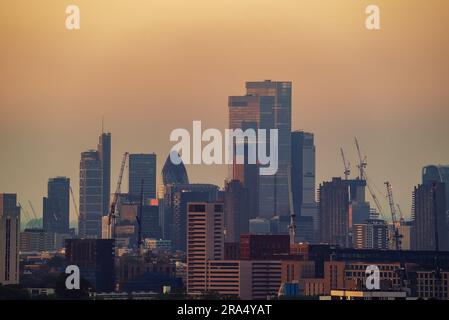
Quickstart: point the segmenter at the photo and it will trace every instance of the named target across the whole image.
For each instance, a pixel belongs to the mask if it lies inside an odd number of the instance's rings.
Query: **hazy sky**
[[[155,152],[158,156],[159,171],[171,146],[168,135],[174,128],[191,128],[193,120],[202,120],[204,126],[224,129],[227,125],[227,96],[244,94],[245,81],[270,79],[293,81],[293,128],[314,131],[317,149],[317,183],[343,174],[339,148],[344,147],[355,175],[356,154],[352,137],[357,136],[368,159],[368,174],[384,194],[386,179],[392,183],[396,200],[408,215],[410,209],[413,186],[419,183],[422,165],[449,162],[449,19],[449,1],[445,0],[188,0],[84,0],[80,1],[50,0],[0,0],[0,192],[17,192],[23,205],[31,200],[40,215],[48,178],[60,175],[69,176],[77,197],[80,152],[96,147],[103,114],[106,128],[113,133],[112,187],[114,191],[123,152]],[[187,166],[191,182],[210,182],[222,185],[227,169],[223,166]],[[376,3],[381,9],[381,31],[368,31],[365,27],[365,6]],[[81,12],[81,31],[70,31],[65,28],[65,7],[70,4],[78,4]]]

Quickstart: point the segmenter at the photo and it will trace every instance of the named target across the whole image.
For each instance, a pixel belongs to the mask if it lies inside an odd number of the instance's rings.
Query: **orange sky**
[[[192,120],[202,120],[205,126],[224,129],[227,124],[227,96],[244,94],[244,83],[248,80],[289,80],[293,82],[293,128],[315,132],[317,149],[317,183],[343,173],[339,150],[343,145],[355,171],[354,134],[358,137],[368,158],[368,174],[384,193],[383,182],[388,179],[393,184],[396,199],[406,213],[410,210],[412,187],[420,181],[421,166],[432,163],[449,163],[449,36],[449,0],[392,0],[189,0],[90,0],[74,1],[52,0],[0,0],[0,192],[17,192],[22,203],[31,200],[40,214],[48,177],[63,175],[71,178],[73,188],[77,194],[80,152],[96,146],[102,114],[113,137],[113,154],[112,189],[114,189],[122,152],[157,152],[160,167],[170,149],[169,132],[178,127],[191,128]],[[225,166],[187,166],[191,181],[222,184],[226,171]],[[381,31],[369,31],[364,28],[365,6],[376,3],[381,9]],[[65,7],[70,4],[78,4],[81,11],[81,31],[65,30]]]

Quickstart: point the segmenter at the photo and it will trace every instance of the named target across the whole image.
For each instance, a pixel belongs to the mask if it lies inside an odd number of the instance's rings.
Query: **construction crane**
[[[348,179],[350,175],[350,162],[346,160],[344,153],[343,148],[340,148],[342,158],[344,167],[345,171],[344,169],[345,180],[349,180]]]
[[[398,203],[397,205],[396,203],[397,211],[399,213],[400,221],[400,225],[403,225],[405,221],[402,211]]]
[[[31,201],[29,199],[28,201],[29,205],[32,211],[32,212],[34,219],[38,219],[37,216],[37,215]]]
[[[287,175],[288,179],[289,199],[290,219],[290,223],[288,227],[290,239],[290,243],[294,245],[296,238],[296,215],[294,210],[293,201],[292,191],[291,174],[291,165],[289,165]]]
[[[365,170],[367,166],[367,157],[362,155],[358,140],[355,136],[355,142],[358,154],[359,159],[359,163],[357,166],[359,170],[359,179],[362,180],[366,180],[365,173],[366,173]]]
[[[405,291],[409,294],[408,283],[408,279],[405,260],[402,251],[402,235],[400,232],[400,223],[401,223],[398,219],[396,208],[400,206],[396,206],[394,201],[392,187],[389,181],[386,181],[384,184],[386,185],[388,201],[389,203],[391,215],[393,226],[393,237],[396,251],[398,251],[400,264],[399,275],[400,280],[402,288]]]
[[[77,205],[75,199],[73,190],[71,186],[69,186],[72,199],[75,210],[75,212],[77,216],[78,219],[79,217],[79,213]]]
[[[383,209],[372,187],[367,175],[366,171],[367,163],[367,157],[362,155],[362,154],[359,143],[356,137],[355,138],[355,143],[357,150],[359,161],[357,167],[359,170],[359,178],[360,180],[364,180],[366,181],[366,185],[369,192],[379,213],[384,218]]]
[[[439,249],[438,217],[437,194],[437,187],[435,182],[433,182],[432,187],[432,204],[433,208],[434,232],[435,251],[434,262],[435,285],[436,289],[436,299],[442,299],[442,273],[441,275],[442,270],[440,266],[439,255],[440,247]]]
[[[392,187],[389,181],[386,181],[385,183],[387,190],[387,195],[390,208],[391,215],[393,226],[393,232],[394,232],[393,236],[396,250],[401,250],[402,235],[400,233],[399,229],[400,225],[400,221],[398,219],[397,215],[396,208],[393,197]]]
[[[139,210],[138,214],[136,217],[137,225],[138,229],[137,246],[138,251],[139,255],[141,254],[142,246],[143,243],[142,238],[142,224],[141,226],[142,213],[144,202],[144,195],[143,193],[144,181],[142,178],[141,183]]]
[[[111,238],[115,240],[115,235],[116,213],[116,207],[119,195],[121,191],[121,185],[124,171],[126,163],[128,156],[128,152],[125,152],[122,160],[118,179],[115,192],[110,206],[110,211],[108,217],[108,225],[110,225],[111,231]]]
[[[18,202],[18,206],[19,206],[24,215],[28,220],[29,221],[33,220],[32,216],[30,216],[29,212],[22,206],[20,202]]]

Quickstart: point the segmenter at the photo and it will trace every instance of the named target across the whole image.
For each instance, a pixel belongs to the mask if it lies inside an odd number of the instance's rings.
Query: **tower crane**
[[[344,166],[345,171],[344,169],[345,180],[349,180],[348,179],[350,175],[350,162],[346,160],[344,153],[343,148],[340,148],[342,158]]]
[[[355,143],[357,150],[359,159],[359,163],[357,166],[359,170],[359,179],[364,180],[366,180],[365,174],[365,170],[367,166],[367,157],[362,155],[358,140],[355,136]]]
[[[29,205],[32,211],[32,212],[34,219],[38,219],[37,216],[37,215],[31,201],[29,199],[28,201]]]
[[[144,202],[144,196],[143,191],[144,183],[144,179],[141,179],[140,199],[139,208],[138,214],[136,218],[138,230],[137,244],[137,248],[140,256],[142,252],[142,243],[143,245],[142,236],[142,214]]]
[[[75,199],[73,190],[71,186],[69,186],[71,195],[75,210],[76,215],[79,220],[79,213],[77,205]]]
[[[387,194],[393,225],[393,232],[394,232],[393,236],[395,245],[395,249],[398,251],[399,255],[400,267],[399,272],[399,276],[402,288],[409,294],[408,284],[408,280],[406,266],[402,251],[402,235],[399,230],[400,225],[400,221],[398,221],[396,208],[393,196],[392,187],[389,181],[386,181],[385,183],[387,190]]]
[[[32,216],[30,216],[29,212],[22,206],[20,202],[18,202],[18,205],[26,218],[29,220],[27,221],[31,221],[33,219]]]
[[[108,215],[108,225],[110,225],[111,231],[111,238],[114,239],[115,237],[116,212],[116,207],[119,195],[121,191],[121,185],[124,171],[126,163],[128,156],[128,152],[125,152],[121,163],[118,181],[117,182],[116,188],[110,207],[110,211]]]
[[[369,192],[379,213],[384,218],[383,209],[376,195],[375,194],[370,182],[369,183],[368,177],[366,172],[367,162],[367,157],[362,155],[362,154],[359,143],[356,137],[355,138],[355,143],[357,150],[359,161],[359,165],[358,163],[357,167],[359,170],[359,178],[360,180],[364,180],[366,181],[366,185]]]
[[[398,219],[397,215],[396,208],[393,197],[392,187],[389,181],[386,181],[385,183],[387,190],[387,195],[390,208],[391,216],[393,224],[393,228],[394,234],[393,236],[396,250],[401,250],[402,235],[401,235],[399,230],[400,222]]]
[[[290,225],[289,223],[288,228],[290,239],[290,244],[294,244],[296,240],[296,215],[294,210],[292,194],[291,172],[291,165],[289,165],[288,168],[287,176],[288,180],[289,198],[290,219]]]
[[[398,203],[397,205],[396,203],[397,211],[399,214],[400,221],[400,225],[403,225],[405,220],[401,209]]]

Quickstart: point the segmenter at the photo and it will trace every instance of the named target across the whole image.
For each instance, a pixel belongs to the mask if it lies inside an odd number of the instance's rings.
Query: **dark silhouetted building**
[[[173,249],[185,251],[186,250],[187,228],[187,205],[189,202],[210,201],[216,201],[218,198],[218,186],[209,184],[189,184],[185,185],[179,184],[170,184],[165,187],[164,201],[163,199],[164,209],[164,239],[171,240]]]
[[[319,210],[320,220],[321,242],[333,245],[338,245],[342,247],[350,247],[352,243],[350,236],[350,229],[352,225],[349,207],[349,189],[347,183],[340,178],[333,178],[331,182],[323,182],[319,188]]]
[[[81,153],[80,169],[79,218],[79,234],[80,238],[101,238],[103,210],[103,193],[102,184],[103,174],[101,161],[98,152],[94,150],[92,150]]]
[[[156,198],[156,167],[157,163],[156,159],[156,154],[129,154],[129,192],[131,195],[140,197],[142,180],[143,182],[143,190],[144,202],[145,204],[149,203],[149,200]]]
[[[225,242],[238,242],[241,234],[245,234],[249,232],[249,226],[248,195],[248,191],[239,180],[233,180],[226,183],[224,195],[225,221]]]
[[[147,238],[160,239],[162,235],[159,220],[159,207],[157,201],[153,199],[149,205],[144,205],[142,208],[141,226],[142,232],[142,237]]]
[[[43,228],[45,232],[50,232],[64,234],[69,234],[70,198],[69,199],[70,190],[70,179],[65,177],[57,177],[48,180],[48,196],[43,198]]]
[[[19,242],[20,220],[20,208],[17,204],[17,194],[0,194],[0,285],[14,285],[19,284]]]
[[[240,236],[240,260],[253,260],[274,259],[277,254],[277,256],[284,255],[290,255],[290,239],[289,235],[265,235],[245,234]]]
[[[111,168],[111,133],[102,133],[99,138],[98,149],[97,147],[98,155],[101,164],[102,178],[102,210],[103,216],[108,215],[109,211],[109,205],[111,190],[110,191]]]
[[[449,186],[448,188],[449,182],[449,165],[430,165],[424,167],[422,171],[422,180],[423,184],[427,183],[438,182],[444,183],[446,186],[446,190],[445,194],[446,200],[446,210],[449,210]]]
[[[92,286],[96,292],[113,292],[115,287],[115,282],[114,261],[115,257],[114,250],[114,239],[68,239],[66,242],[65,252],[67,265],[75,265],[79,267],[81,277],[86,279]]]
[[[178,164],[174,164],[171,160],[169,155],[168,155],[161,172],[158,194],[159,199],[164,199],[165,187],[173,184],[189,184],[189,181],[186,169],[182,161]]]
[[[440,250],[449,251],[449,245],[448,236],[449,228],[446,204],[446,187],[445,183],[439,182],[430,182],[428,181],[423,184],[416,186],[413,193],[412,234],[412,250]]]
[[[349,196],[351,211],[351,215],[352,225],[356,224],[363,223],[368,219],[370,219],[370,213],[371,211],[369,202],[366,201],[365,193],[366,185],[367,185],[366,180],[358,179],[349,179],[342,181],[347,184],[349,188]]]
[[[246,82],[246,96],[231,96],[228,101],[229,111],[229,128],[246,130],[244,128],[263,129],[278,129],[278,169],[276,174],[272,175],[259,175],[256,190],[254,185],[255,181],[243,181],[249,176],[243,171],[247,168],[236,168],[240,165],[234,161],[233,175],[232,178],[240,181],[248,188],[250,195],[254,192],[257,192],[258,208],[253,208],[254,204],[250,209],[258,211],[257,216],[269,219],[276,215],[289,215],[289,196],[287,172],[291,159],[290,155],[291,149],[291,82],[282,82],[266,80],[259,82]],[[255,218],[254,212],[250,212],[250,217]],[[267,149],[271,146],[268,142]]]
[[[297,218],[297,229],[303,232],[297,232],[297,240],[301,242],[314,242],[318,241],[319,235],[319,224],[318,209],[315,197],[315,166],[316,168],[314,137],[313,133],[301,131],[294,131],[291,134],[291,181],[293,207]],[[310,227],[310,218],[312,221],[312,229],[308,230]],[[301,217],[306,219],[299,219]],[[305,225],[300,224],[305,223]]]

